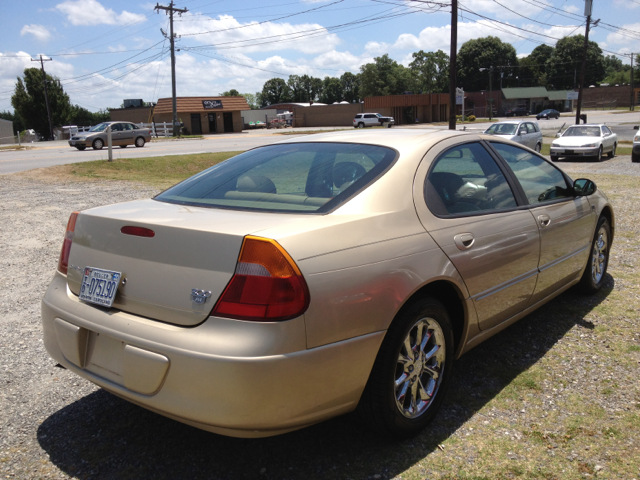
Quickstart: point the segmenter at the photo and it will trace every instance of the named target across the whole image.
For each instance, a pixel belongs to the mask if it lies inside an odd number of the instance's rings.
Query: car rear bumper
[[[81,146],[85,147],[89,146],[89,143],[85,140],[69,140],[68,142],[70,146],[75,147]]]
[[[550,154],[555,156],[564,157],[575,157],[596,156],[598,155],[600,147],[595,147],[583,148],[579,147],[575,148],[567,147],[550,147]]]
[[[262,437],[294,430],[352,410],[356,407],[385,333],[378,332],[307,350],[304,317],[284,322],[265,323],[247,322],[211,317],[198,326],[190,328],[175,326],[111,309],[104,309],[81,302],[67,287],[66,277],[57,272],[42,301],[43,342],[52,358],[73,372],[117,395],[143,407],[193,426],[225,435],[244,437]]]

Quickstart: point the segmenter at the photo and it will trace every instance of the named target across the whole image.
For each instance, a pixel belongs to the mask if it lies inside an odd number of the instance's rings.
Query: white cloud
[[[611,45],[616,45],[610,49],[623,53],[640,52],[640,39],[639,39],[631,33],[622,31],[617,31],[619,32],[607,34],[606,41],[598,44],[603,48],[607,48]],[[635,32],[640,31],[640,23],[636,23],[634,24],[629,24],[623,25],[619,28]],[[617,47],[617,45],[621,45],[621,47]]]
[[[243,24],[230,15],[221,15],[216,18],[198,15],[185,15],[182,19],[176,22],[174,27],[177,33],[187,39],[209,45],[217,45],[216,50],[233,52],[280,51],[287,49],[297,50],[310,55],[332,50],[341,42],[337,34],[329,33],[322,25],[306,23],[302,24],[278,23],[269,22],[265,23],[252,22]],[[199,32],[211,32],[203,34]]]
[[[573,5],[569,5],[565,7],[564,6],[564,10],[569,13],[575,13],[573,14],[580,12],[580,10],[577,6]]]
[[[634,9],[640,7],[640,4],[627,0],[614,0],[613,3],[618,7],[624,8],[626,10],[630,9]]]
[[[72,25],[81,26],[90,26],[104,24],[111,24],[109,25],[136,23],[146,20],[146,15],[132,13],[127,11],[117,14],[114,10],[105,8],[101,3],[96,0],[67,0],[55,6],[56,9],[66,15],[67,19]]]
[[[41,25],[33,24],[28,25],[24,25],[20,32],[20,35],[23,36],[27,34],[33,35],[38,41],[45,42],[51,38],[52,34],[45,26]]]

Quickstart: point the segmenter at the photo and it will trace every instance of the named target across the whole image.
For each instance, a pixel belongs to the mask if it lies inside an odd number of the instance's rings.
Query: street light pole
[[[492,92],[492,80],[493,66],[488,67],[490,68],[479,68],[479,71],[482,71],[489,70],[489,87],[490,87],[489,91],[490,93],[488,101],[490,106],[489,107],[489,118],[491,122],[492,120],[492,112],[493,108],[492,107],[493,103]]]
[[[451,23],[450,61],[449,110],[449,130],[456,130],[456,112],[457,108],[456,95],[456,66],[457,44],[457,0],[452,0]]]

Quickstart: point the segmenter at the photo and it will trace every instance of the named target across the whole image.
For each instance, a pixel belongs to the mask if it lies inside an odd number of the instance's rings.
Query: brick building
[[[178,121],[183,122],[185,130],[190,134],[207,134],[218,133],[241,132],[243,128],[241,110],[249,110],[249,105],[243,96],[219,97],[177,97],[177,111]],[[171,124],[172,120],[172,98],[160,98],[154,110],[153,119],[156,123],[165,122]]]

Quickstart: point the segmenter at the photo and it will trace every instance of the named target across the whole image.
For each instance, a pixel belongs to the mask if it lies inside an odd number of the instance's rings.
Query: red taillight
[[[77,218],[79,212],[73,212],[70,216],[67,225],[64,240],[59,259],[58,267],[58,271],[66,275],[68,270],[68,264],[70,251],[73,239],[74,232]]]
[[[142,227],[130,226],[125,226],[121,228],[121,233],[129,235],[144,237],[151,238],[155,236],[155,232],[150,229]]]
[[[259,237],[247,236],[244,240],[235,273],[213,310],[212,315],[237,319],[259,321],[279,321],[294,318],[304,313],[309,305],[309,291],[303,276],[294,261],[276,241]]]

